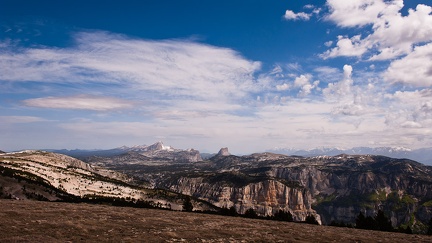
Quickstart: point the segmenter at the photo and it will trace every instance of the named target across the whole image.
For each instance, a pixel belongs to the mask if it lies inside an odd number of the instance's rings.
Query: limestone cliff
[[[294,220],[299,221],[304,221],[308,215],[314,215],[317,220],[321,222],[319,215],[311,208],[312,204],[312,198],[310,193],[306,189],[298,187],[290,187],[276,180],[266,180],[239,185],[241,184],[234,185],[228,181],[221,181],[214,183],[209,182],[206,177],[192,178],[183,177],[169,184],[163,186],[180,193],[194,196],[206,200],[219,207],[231,208],[233,205],[238,213],[243,214],[247,210],[251,208],[255,210],[259,215],[266,216],[271,216],[279,210],[288,211],[293,214]]]
[[[432,181],[430,169],[416,162],[408,160],[400,160],[376,156],[343,156],[326,164],[313,164],[313,159],[316,163],[319,158],[311,159],[311,165],[290,167],[273,167],[266,173],[270,176],[298,182],[309,190],[314,201],[314,207],[321,215],[325,224],[333,221],[354,222],[360,210],[367,215],[374,215],[378,209],[386,210],[394,226],[408,224],[419,211],[423,212],[421,218],[432,218],[432,213],[422,204],[432,199]]]

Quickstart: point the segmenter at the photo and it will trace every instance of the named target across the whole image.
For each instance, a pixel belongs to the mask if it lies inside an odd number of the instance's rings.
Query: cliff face
[[[347,155],[308,157],[291,156],[269,153],[258,153],[245,156],[230,155],[227,148],[223,148],[218,154],[205,161],[199,161],[201,157],[195,156],[197,163],[182,163],[183,159],[167,157],[157,161],[156,151],[152,158],[139,154],[119,159],[110,159],[102,161],[113,169],[117,169],[133,175],[149,182],[153,187],[167,189],[197,197],[220,207],[235,207],[238,213],[242,213],[251,208],[261,215],[271,215],[280,209],[291,212],[296,220],[304,220],[307,214],[315,215],[325,224],[329,224],[333,221],[348,223],[353,223],[360,212],[368,216],[374,216],[380,209],[391,219],[393,226],[421,225],[421,223],[427,223],[432,216],[432,168],[408,159],[395,159],[381,156],[363,155]],[[189,150],[187,157],[195,151]]]
[[[248,208],[252,208],[262,215],[270,215],[280,209],[291,212],[297,220],[304,220],[307,214],[319,214],[323,224],[328,224],[333,221],[349,223],[354,223],[357,216],[361,211],[367,216],[374,216],[378,210],[383,210],[392,222],[393,226],[418,224],[421,220],[425,224],[432,216],[432,173],[430,168],[414,161],[376,156],[350,156],[346,155],[303,158],[265,153],[246,156],[216,156],[212,158],[210,163],[205,169],[213,172],[201,174],[192,173],[178,177],[173,176],[174,172],[166,173],[170,175],[156,186],[195,196],[208,201],[220,207],[235,207],[239,213],[245,212]],[[203,168],[194,168],[195,171],[203,171]],[[157,183],[162,181],[156,178]]]
[[[271,216],[279,210],[288,211],[293,214],[294,220],[299,221],[304,221],[309,214],[314,215],[319,222],[321,222],[318,214],[311,208],[312,204],[312,198],[310,193],[306,189],[302,188],[290,187],[276,180],[266,180],[244,185],[230,185],[226,182],[208,183],[204,177],[196,178],[187,178],[183,177],[170,184],[166,184],[163,186],[180,193],[194,196],[206,200],[219,207],[224,207],[229,208],[234,206],[237,212],[241,214],[245,213],[250,208],[254,209],[259,215],[266,216]]]
[[[358,161],[362,158],[357,158],[349,164],[328,164],[324,166],[311,165],[303,166],[272,168],[266,173],[272,177],[280,178],[292,181],[297,181],[309,191],[314,201],[314,207],[322,217],[324,224],[333,221],[354,222],[360,211],[368,215],[375,215],[378,209],[385,210],[388,214],[394,226],[408,224],[415,215],[422,215],[419,219],[424,220],[432,217],[431,211],[423,204],[432,198],[432,186],[430,172],[428,168],[418,163],[407,160],[398,160],[380,157],[369,157],[367,162]]]

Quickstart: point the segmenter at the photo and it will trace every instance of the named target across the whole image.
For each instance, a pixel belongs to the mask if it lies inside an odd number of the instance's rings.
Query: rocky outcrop
[[[228,156],[231,155],[227,147],[224,147],[223,149],[222,147],[216,155],[218,157],[224,156]]]
[[[245,213],[248,209],[253,208],[260,216],[270,216],[280,210],[292,212],[295,221],[304,221],[308,215],[314,215],[317,220],[321,222],[319,215],[312,208],[312,198],[307,189],[296,187],[290,187],[276,180],[265,180],[253,183],[249,183],[244,185],[232,185],[227,181],[222,181],[214,183],[209,183],[204,177],[200,178],[181,178],[170,185],[163,185],[171,190],[184,194],[191,195],[206,200],[219,207],[224,207],[229,208],[234,206],[237,212],[241,214]]]
[[[352,157],[342,156],[339,162],[331,161],[325,165],[312,164],[292,167],[274,167],[267,171],[269,176],[298,182],[308,190],[314,200],[314,207],[322,217],[324,223],[328,224],[332,221],[347,222],[354,222],[360,211],[369,216],[375,215],[379,209],[386,211],[394,226],[409,223],[413,216],[421,207],[420,201],[432,199],[432,181],[430,169],[414,161],[404,160],[399,160],[377,156]],[[425,218],[430,218],[432,214],[423,208]],[[327,158],[328,161],[335,158]]]
[[[210,161],[210,167],[204,167],[211,173],[176,177],[171,176],[176,173],[170,172],[170,177],[158,186],[164,187],[201,198],[221,207],[229,207],[234,206],[240,214],[248,208],[252,208],[262,215],[270,215],[279,209],[287,210],[293,213],[297,220],[302,220],[308,213],[317,212],[324,224],[329,224],[333,221],[349,223],[353,223],[360,212],[367,216],[374,216],[379,210],[383,210],[394,226],[413,224],[413,222],[427,222],[432,216],[432,170],[428,167],[414,161],[403,159],[393,159],[388,157],[367,155],[361,156],[340,155],[336,156],[323,156],[307,158],[266,153],[243,156],[214,156]]]

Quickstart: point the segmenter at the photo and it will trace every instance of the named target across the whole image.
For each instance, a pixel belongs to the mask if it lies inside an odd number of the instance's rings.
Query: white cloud
[[[0,64],[2,68],[0,79],[9,83],[31,81],[48,86],[53,89],[58,86],[72,88],[63,94],[45,91],[35,99],[27,99],[22,103],[28,106],[55,109],[72,109],[97,111],[97,121],[87,112],[71,111],[82,116],[72,121],[55,121],[45,132],[60,134],[68,137],[68,144],[53,134],[53,140],[37,146],[49,147],[53,143],[81,148],[101,144],[105,147],[151,143],[162,138],[168,143],[178,148],[193,147],[199,149],[204,148],[213,152],[224,146],[229,146],[233,152],[242,153],[255,152],[284,143],[306,148],[325,144],[329,146],[356,146],[368,144],[392,145],[396,141],[402,145],[422,146],[431,143],[432,112],[431,93],[427,88],[416,91],[388,94],[378,78],[369,78],[377,73],[366,74],[356,69],[355,76],[352,65],[344,65],[343,70],[323,65],[307,71],[299,63],[277,64],[268,73],[260,72],[261,63],[248,60],[231,49],[216,47],[185,40],[148,41],[105,33],[81,33],[76,36],[76,45],[68,48],[22,48],[17,51],[8,43],[0,53]],[[44,121],[36,117],[16,118],[18,124],[13,127],[15,117],[0,117],[0,121],[10,120],[7,126],[0,127],[0,134],[7,140],[16,136],[13,131],[25,131],[36,137],[43,137],[31,122]],[[427,64],[428,46],[418,46],[398,64],[394,61],[394,69],[389,68],[386,74],[390,80],[397,76],[397,65],[415,65],[418,59]],[[359,35],[351,38],[341,37],[350,41],[353,49],[360,47],[363,39]],[[120,109],[130,109],[126,112],[118,112],[112,117],[104,111],[114,111]],[[355,53],[339,44],[338,53]],[[425,69],[422,80],[427,80],[429,71]],[[412,72],[420,73],[419,69],[411,68]],[[406,80],[398,82],[415,83]],[[57,83],[51,87],[48,83]]]
[[[276,89],[279,91],[282,91],[290,89],[291,86],[289,84],[285,83],[284,84],[278,85],[276,85]]]
[[[332,46],[333,42],[334,41],[328,41],[323,44],[327,47],[328,47]]]
[[[342,27],[355,27],[369,25],[371,33],[363,38],[356,38],[338,37],[337,47],[329,50],[321,55],[322,58],[331,58],[339,56],[355,56],[360,57],[369,54],[369,60],[387,60],[396,58],[411,53],[413,46],[418,45],[422,45],[432,41],[432,7],[422,4],[418,4],[415,10],[410,9],[407,16],[402,16],[401,11],[404,5],[402,0],[389,1],[379,0],[364,0],[356,1],[328,0],[327,5],[329,6],[330,12],[326,19],[333,22]]]
[[[297,87],[301,87],[307,84],[309,84],[309,81],[311,77],[311,75],[299,75],[301,76],[297,77],[296,78],[294,81],[294,86]]]
[[[329,83],[327,88],[323,89],[323,94],[327,99],[335,101],[345,101],[346,96],[347,97],[351,97],[348,99],[352,100],[351,95],[352,97],[352,93],[353,81],[351,77],[352,73],[352,66],[348,65],[344,65],[343,70],[344,77],[341,81],[334,83]]]
[[[312,85],[310,81],[312,79],[312,75],[308,74],[304,74],[306,75],[301,75],[295,78],[294,83],[294,87],[299,88],[300,88],[300,90],[298,95],[301,96],[306,96],[310,94],[312,90],[318,86],[319,82],[320,81],[314,81]]]
[[[47,108],[60,109],[69,109],[88,110],[103,111],[125,109],[129,109],[133,107],[133,102],[110,97],[99,97],[79,95],[80,96],[66,97],[48,97],[29,99],[22,101],[25,105],[33,107]]]
[[[388,68],[384,73],[384,77],[388,82],[397,83],[402,83],[408,85],[420,87],[432,87],[432,43],[423,46],[419,46],[415,47],[414,51],[406,56],[398,60],[393,61]]]
[[[325,18],[334,22],[339,26],[344,27],[350,27],[363,26],[369,24],[373,24],[375,20],[382,11],[386,6],[385,0],[358,0],[354,1],[338,0],[327,0],[327,5],[330,9],[330,14]]]
[[[369,45],[376,45],[379,53],[370,59],[384,60],[382,59],[391,59],[411,52],[414,45],[432,41],[432,7],[421,4],[417,5],[416,10],[410,9],[407,16],[403,16],[399,13],[404,4],[398,5],[389,5],[375,21],[373,27],[374,32],[364,40],[372,43]]]
[[[313,89],[317,88],[320,82],[320,81],[317,80],[312,83],[314,84],[308,83],[306,84],[301,87],[301,91],[299,93],[300,96],[306,96],[310,94]]]
[[[284,17],[287,20],[309,20],[311,16],[311,14],[308,14],[304,12],[294,13],[294,12],[290,10],[286,10]]]
[[[231,49],[223,48],[182,40],[150,41],[127,38],[123,36],[100,32],[91,33],[87,32],[76,34],[76,46],[68,48],[32,48],[22,49],[18,52],[7,51],[0,53],[0,65],[2,69],[0,80],[11,81],[25,81],[71,83],[110,83],[123,86],[126,84],[144,92],[152,92],[152,95],[193,97],[195,99],[234,99],[241,98],[256,89],[253,82],[253,73],[260,69],[260,63],[247,60]]]
[[[353,69],[351,65],[344,65],[343,68],[344,74],[344,78],[347,79],[351,79]]]
[[[394,94],[385,96],[392,101],[393,112],[387,114],[386,119],[386,123],[390,126],[394,127],[413,128],[429,128],[432,124],[432,89],[420,89],[422,90],[410,91],[396,91]],[[430,131],[430,129],[426,129],[422,131],[425,132]]]
[[[5,124],[12,123],[10,124],[19,123],[30,123],[47,121],[49,121],[45,119],[40,117],[28,116],[0,116],[0,119],[1,123]]]
[[[331,58],[340,56],[353,57],[359,57],[363,55],[367,50],[366,46],[361,41],[361,35],[357,35],[351,38],[347,38],[342,36],[339,36],[336,45],[337,46],[332,49],[328,50],[324,53],[320,55],[323,59]]]
[[[283,17],[287,20],[303,20],[308,21],[313,15],[317,15],[321,12],[321,8],[317,8],[313,5],[309,4],[303,6],[303,8],[309,10],[310,12],[311,13],[300,12],[296,13],[291,10],[286,10],[285,14]]]

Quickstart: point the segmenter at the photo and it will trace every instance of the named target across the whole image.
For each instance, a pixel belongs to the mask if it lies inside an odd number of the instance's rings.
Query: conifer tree
[[[193,210],[193,205],[191,201],[191,199],[188,195],[188,197],[186,197],[183,203],[183,211],[190,212],[194,211]]]

